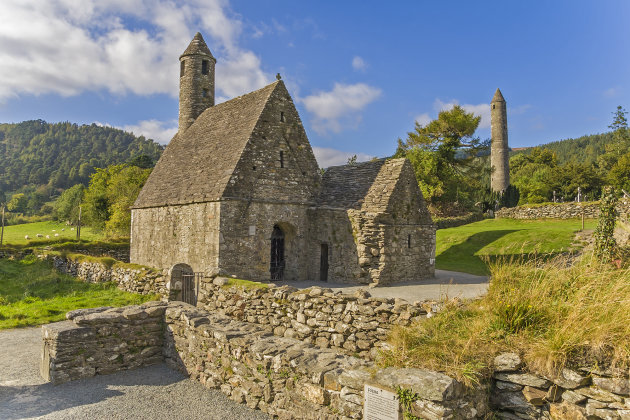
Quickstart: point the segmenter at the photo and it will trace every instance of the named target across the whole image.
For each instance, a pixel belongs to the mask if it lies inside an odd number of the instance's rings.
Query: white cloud
[[[178,120],[167,121],[167,122],[152,119],[150,120],[143,120],[134,125],[127,125],[120,128],[126,131],[131,132],[138,136],[142,135],[146,137],[152,139],[161,144],[167,144],[177,132],[178,128]]]
[[[3,0],[0,12],[0,101],[23,94],[36,94],[54,93],[68,96],[87,91],[105,90],[117,94],[133,93],[138,95],[167,94],[178,97],[178,58],[190,41],[197,27],[203,33],[209,46],[217,58],[217,96],[234,96],[261,87],[274,77],[263,72],[260,60],[253,52],[238,46],[243,25],[240,18],[232,15],[226,0],[184,0],[176,2],[167,0]],[[140,23],[132,27],[130,21]]]
[[[423,126],[425,126],[430,123],[432,119],[431,118],[428,113],[424,113],[415,117],[415,122]]]
[[[355,155],[357,156],[357,162],[368,161],[374,157],[363,153],[344,152],[331,148],[313,147],[313,151],[316,159],[320,167],[325,168],[332,166],[342,165],[347,164],[348,159]]]
[[[608,89],[606,89],[603,93],[603,95],[606,97],[613,97],[618,95],[619,91],[620,90],[616,87],[612,87]]]
[[[369,104],[378,98],[381,94],[381,90],[363,83],[359,83],[351,85],[336,83],[331,91],[320,92],[305,97],[300,100],[304,105],[307,111],[314,114],[315,118],[313,122],[313,127],[318,133],[323,134],[329,131],[336,132],[340,132],[346,127],[356,127],[361,120],[361,116],[360,112]]]
[[[359,71],[363,71],[367,68],[367,64],[364,59],[359,56],[355,56],[352,61],[352,66],[354,70]]]
[[[438,98],[434,102],[434,109],[439,112],[452,109],[455,105],[459,105],[463,108],[468,112],[472,112],[477,116],[481,116],[481,120],[478,128],[490,128],[491,124],[490,113],[490,104],[485,103],[477,104],[462,104],[460,105],[458,100],[454,99],[447,102],[444,102]]]

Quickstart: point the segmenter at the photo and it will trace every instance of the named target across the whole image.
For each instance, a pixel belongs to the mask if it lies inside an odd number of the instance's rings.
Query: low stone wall
[[[365,384],[391,392],[401,389],[409,396],[409,411],[419,417],[429,419],[469,419],[483,416],[487,411],[485,390],[468,390],[455,380],[440,373],[419,369],[380,369],[368,361],[338,353],[329,349],[321,349],[294,339],[274,336],[258,325],[238,321],[221,314],[213,314],[181,302],[153,302],[124,308],[99,308],[73,311],[67,315],[68,321],[43,326],[44,350],[41,374],[48,380],[57,383],[139,367],[165,360],[170,366],[182,371],[209,388],[219,389],[235,401],[256,408],[283,419],[357,419],[363,416]]]
[[[69,256],[63,257],[54,255],[46,257],[52,261],[54,267],[61,272],[74,276],[84,281],[93,283],[110,282],[114,282],[118,284],[118,288],[130,292],[144,294],[156,294],[166,299],[170,294],[167,284],[167,274],[162,271],[140,266],[130,266],[124,263],[116,263],[111,267],[97,261],[80,261]]]
[[[77,310],[67,313],[67,320],[42,326],[43,344],[43,351],[40,370],[43,377],[55,384],[92,376],[145,366],[161,362],[163,358],[162,351],[163,346],[164,316],[166,302],[149,302],[142,305],[123,308],[113,308],[107,307]]]
[[[72,248],[71,251],[73,253],[82,254],[97,257],[109,257],[125,263],[129,263],[130,259],[130,252],[129,247],[121,248],[95,247],[88,247],[84,248]]]
[[[168,364],[188,374],[209,388],[217,388],[234,400],[283,419],[362,419],[364,385],[368,384],[392,391],[398,388],[406,389],[416,400],[411,403],[413,415],[427,419],[459,419],[481,417],[487,410],[482,391],[466,391],[461,384],[446,375],[420,369],[379,369],[370,362],[327,349],[321,349],[294,339],[274,336],[261,326],[235,320],[219,314],[211,314],[187,304],[171,302],[166,312],[167,335],[165,352]]]
[[[366,291],[360,291],[353,295],[344,294],[320,287],[299,290],[288,286],[262,288],[230,286],[227,278],[218,277],[214,279],[205,279],[200,285],[198,306],[213,313],[220,312],[235,319],[258,324],[266,331],[282,337],[295,338],[322,348],[331,348],[339,352],[365,358],[372,359],[378,349],[385,345],[385,341],[393,325],[408,325],[415,320],[426,315],[428,310],[438,311],[437,304],[433,302],[419,302],[409,303],[401,299],[381,298],[371,298]]]
[[[21,259],[28,255],[29,255],[33,254],[32,250],[28,249],[24,250],[6,249],[0,249],[0,258],[15,259]]]
[[[556,377],[534,374],[523,369],[523,365],[518,354],[508,353],[498,356],[495,360],[495,369],[491,394],[491,402],[499,418],[512,420],[549,418],[556,419],[618,419],[625,420],[630,419],[630,382],[627,371],[616,371],[594,368],[575,370],[566,368]]]
[[[581,218],[583,213],[585,218],[592,219],[598,218],[599,214],[599,202],[584,202],[582,203],[572,202],[566,203],[551,203],[546,205],[532,206],[522,206],[501,209],[495,213],[495,218],[528,219],[542,219],[546,218],[559,219]],[[623,201],[616,207],[622,218],[627,218],[630,213],[630,204]]]

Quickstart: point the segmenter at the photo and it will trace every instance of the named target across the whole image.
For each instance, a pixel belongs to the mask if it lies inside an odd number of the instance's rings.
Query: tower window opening
[[[185,73],[185,61],[181,61],[180,66],[180,77],[183,77]]]
[[[208,97],[209,91],[208,89],[203,89],[202,92],[202,97],[204,98]]]
[[[209,74],[209,61],[207,60],[202,60],[202,74],[205,75]]]
[[[280,151],[280,167],[283,168],[284,168],[284,155],[283,151]]]
[[[280,112],[280,120],[281,122],[285,122],[285,119],[284,112]]]
[[[492,106],[492,109],[495,109],[496,105],[494,103]]]
[[[408,248],[411,248],[411,236],[412,235],[408,234],[407,242]]]

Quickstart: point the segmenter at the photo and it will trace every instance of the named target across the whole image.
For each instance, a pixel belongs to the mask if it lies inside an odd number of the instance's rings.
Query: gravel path
[[[0,331],[0,419],[7,420],[31,418],[44,419],[170,419],[253,420],[270,418],[263,413],[233,402],[219,391],[207,389],[200,384],[189,380],[182,374],[168,368],[162,364],[140,369],[75,381],[55,386],[45,382],[39,375],[39,365],[41,346],[41,329],[33,328]]]
[[[370,288],[366,285],[356,286],[349,284],[315,281],[301,281],[273,282],[278,285],[288,285],[302,289],[317,286],[347,293],[352,293],[359,289],[367,290],[373,298],[399,298],[404,299],[411,303],[415,301],[434,300],[439,300],[446,297],[451,298],[477,298],[487,293],[489,281],[488,277],[458,272],[442,270],[435,270],[435,278],[430,278],[398,283]]]

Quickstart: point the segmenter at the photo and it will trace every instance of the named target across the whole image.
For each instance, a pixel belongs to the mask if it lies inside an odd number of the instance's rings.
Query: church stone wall
[[[307,212],[307,206],[299,204],[291,204],[256,202],[250,202],[242,200],[229,200],[221,203],[221,237],[219,247],[219,266],[225,274],[231,275],[250,280],[270,280],[271,236],[275,224],[282,229],[285,236],[285,263],[284,280],[304,280],[308,278],[308,263],[310,256],[307,252],[308,221]]]
[[[152,267],[165,268],[171,268],[175,265],[181,263],[187,264],[196,272],[213,272],[218,266],[218,257],[220,236],[219,227],[220,203],[216,202],[137,209],[132,210],[130,262]]]
[[[368,272],[359,266],[360,256],[357,245],[356,226],[353,226],[353,221],[346,210],[339,209],[313,208],[309,211],[311,239],[309,243],[312,257],[309,266],[309,277],[316,280],[321,279],[321,252],[322,244],[328,245],[328,281],[335,282],[362,283],[366,284],[370,283]]]

